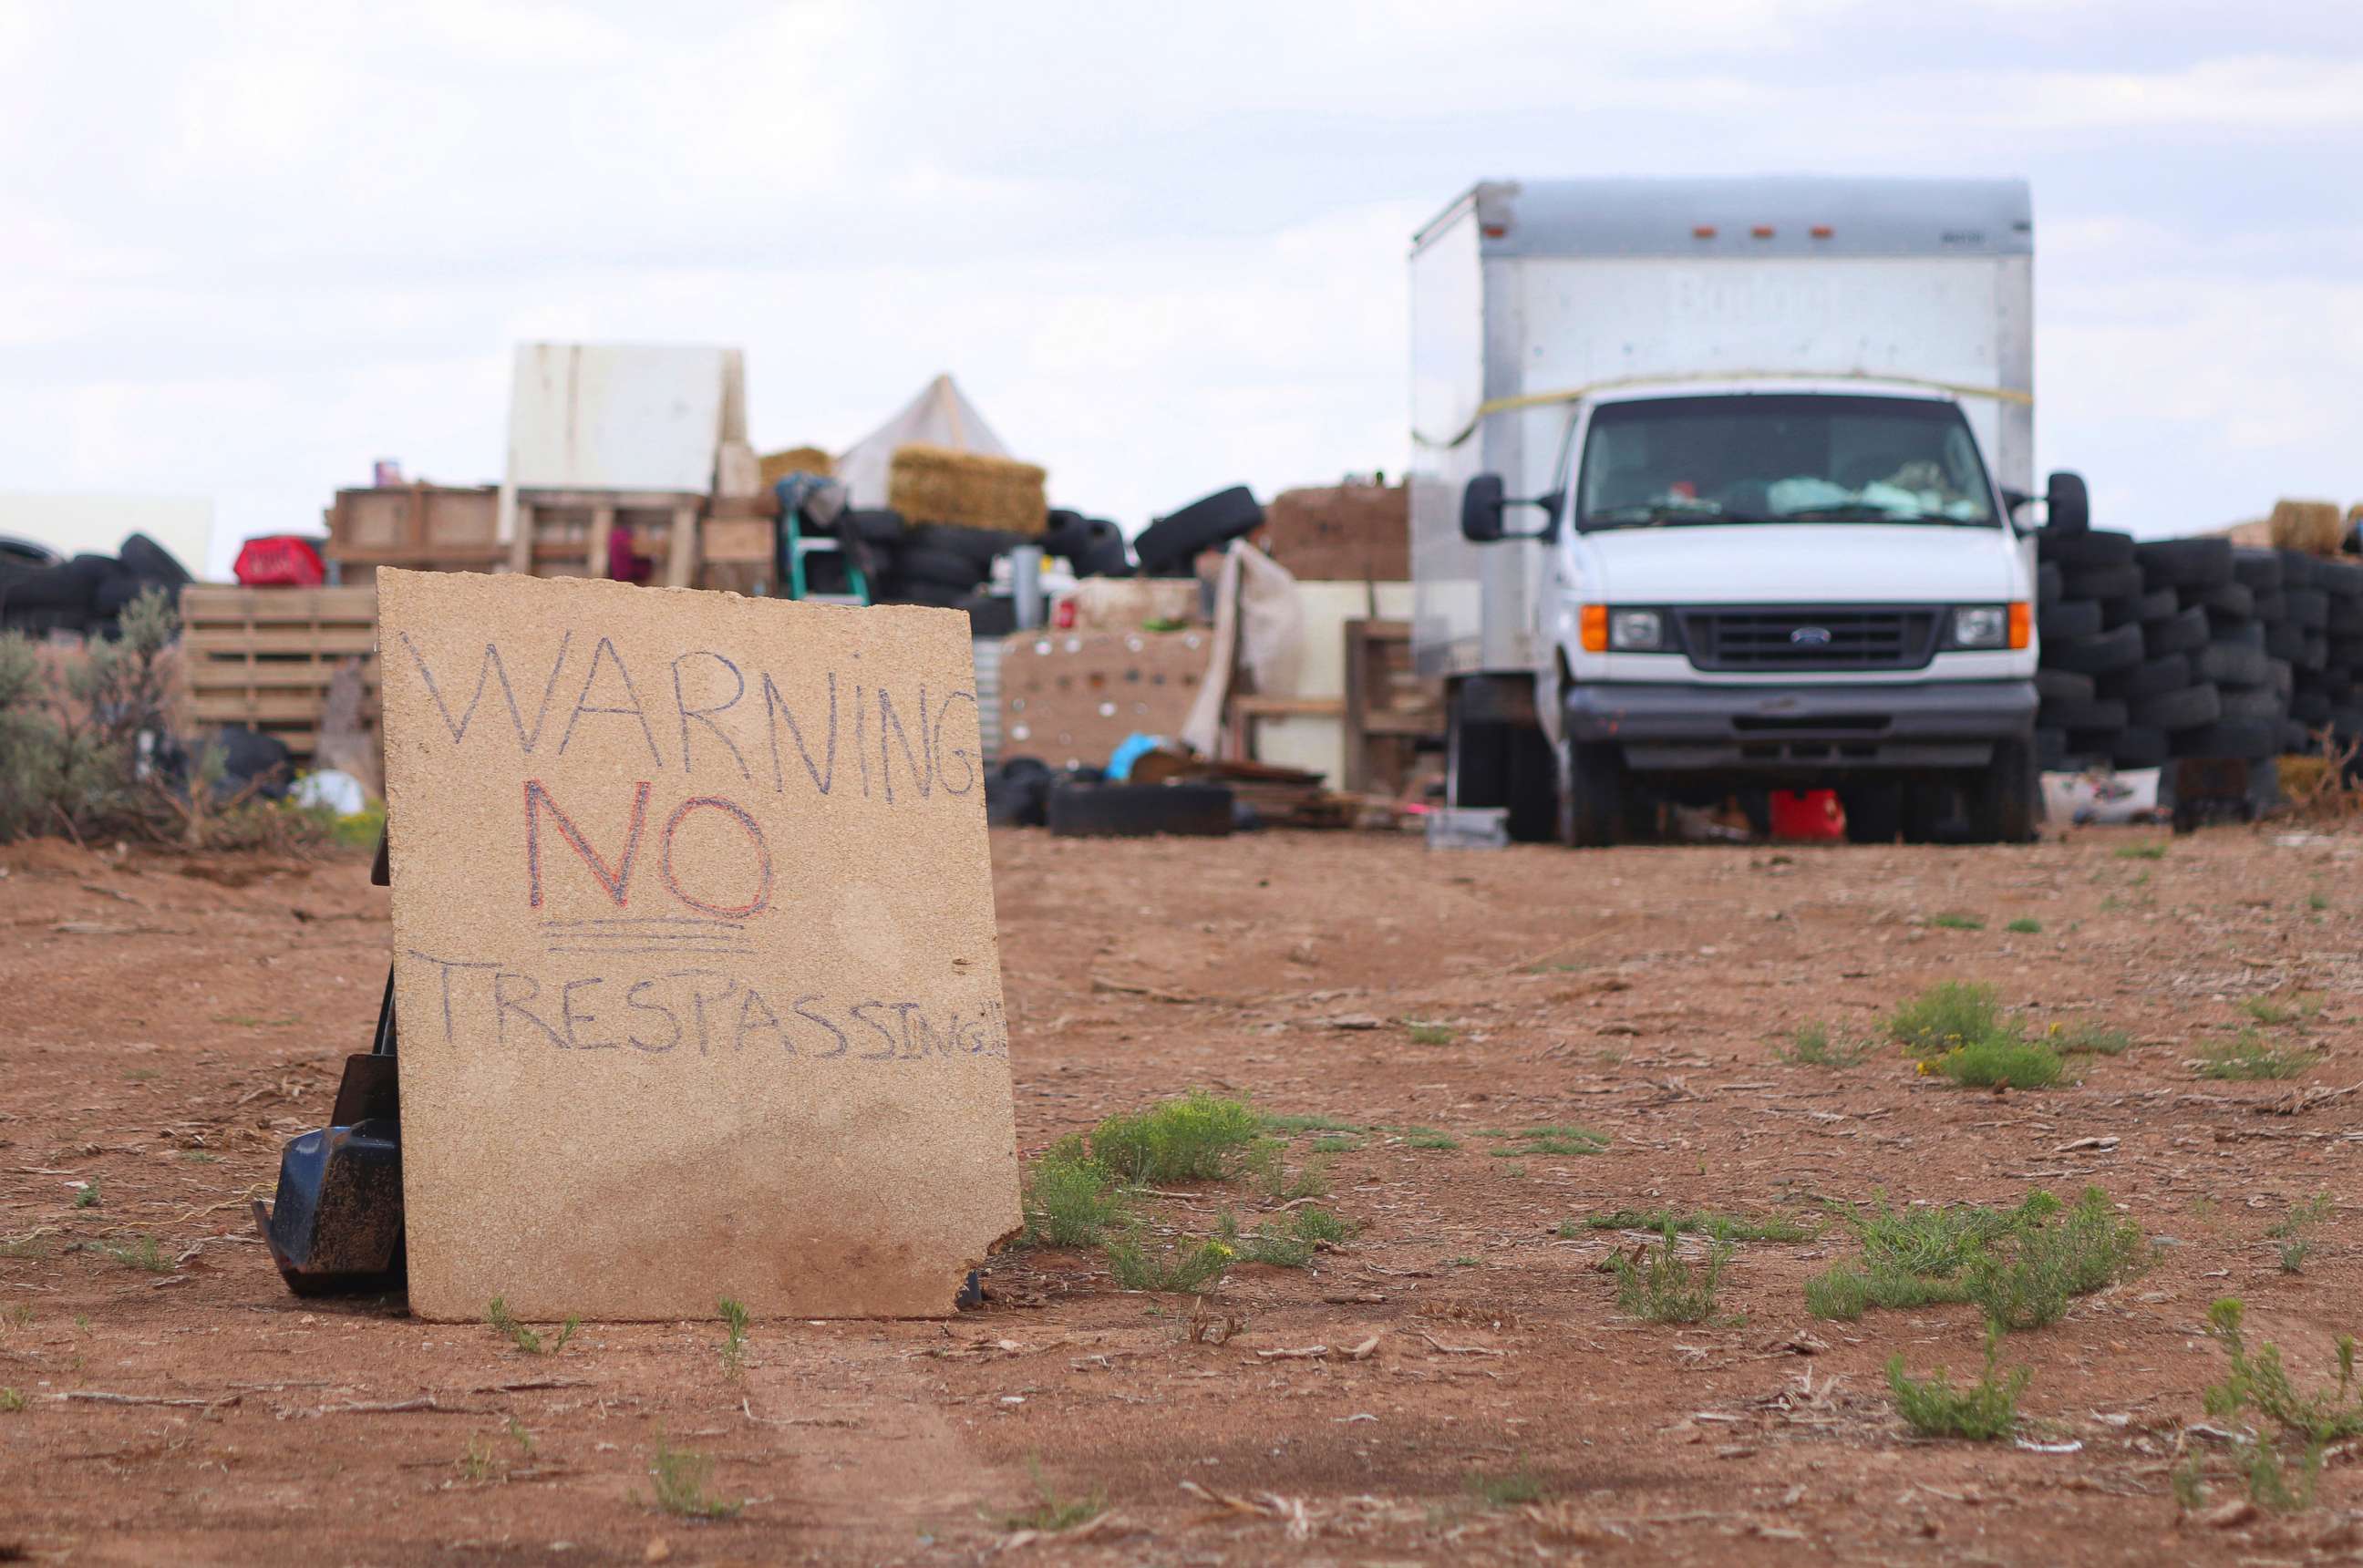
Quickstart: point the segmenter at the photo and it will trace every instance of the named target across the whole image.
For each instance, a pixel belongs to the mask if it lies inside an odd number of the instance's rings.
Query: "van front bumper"
[[[2037,699],[2031,680],[1843,685],[1736,686],[1680,684],[1592,684],[1568,688],[1564,713],[1568,735],[1577,741],[1614,743],[1636,771],[1725,771],[1788,774],[1871,769],[1975,768],[1990,763],[1996,741],[2030,737]]]

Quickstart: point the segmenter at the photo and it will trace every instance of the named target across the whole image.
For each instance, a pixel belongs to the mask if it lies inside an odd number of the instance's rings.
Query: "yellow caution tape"
[[[1630,375],[1599,381],[1578,387],[1496,398],[1481,404],[1467,424],[1452,436],[1441,440],[1414,432],[1416,443],[1437,450],[1457,447],[1475,432],[1483,419],[1491,415],[1556,404],[1576,402],[1599,392],[1632,386],[1689,383],[1795,380],[1802,381],[1857,381],[1942,392],[1954,396],[1984,398],[2030,407],[2035,400],[2029,392],[1906,376],[1862,372],[1767,371],[1722,371],[1710,373]]]

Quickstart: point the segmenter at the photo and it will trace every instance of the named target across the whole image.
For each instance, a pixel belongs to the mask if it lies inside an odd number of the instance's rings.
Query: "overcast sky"
[[[1228,482],[1270,490],[1405,462],[1407,234],[1477,177],[1630,173],[1856,172],[2027,176],[2037,206],[2038,462],[2088,473],[2098,523],[2155,535],[2257,516],[2280,494],[2363,498],[2363,6],[2353,0],[1841,0],[1246,5],[550,4],[0,3],[0,489],[206,493],[237,532],[316,528],[320,506],[383,456],[451,483],[499,477],[511,345],[524,339],[716,341],[746,349],[756,444],[841,446],[877,424],[939,369],[953,372],[1013,449],[1048,466],[1054,500],[1139,523]]]

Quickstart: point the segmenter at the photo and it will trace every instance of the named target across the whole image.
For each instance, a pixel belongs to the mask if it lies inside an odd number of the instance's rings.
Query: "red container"
[[[312,541],[299,536],[271,536],[248,539],[242,546],[235,562],[234,573],[239,584],[250,586],[311,587],[323,585],[326,574],[323,560]]]
[[[1844,839],[1846,817],[1835,791],[1825,789],[1811,791],[1775,790],[1770,795],[1769,814],[1772,838],[1793,841],[1835,841]]]

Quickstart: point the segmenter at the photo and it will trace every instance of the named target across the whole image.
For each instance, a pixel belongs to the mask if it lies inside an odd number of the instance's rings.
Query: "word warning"
[[[977,705],[966,617],[917,607],[847,608],[591,581],[380,570],[378,579],[411,1309],[429,1320],[479,1319],[494,1296],[523,1318],[638,1320],[711,1317],[725,1296],[766,1317],[938,1316],[949,1312],[967,1273],[1019,1221],[1013,1104],[983,809]]]

